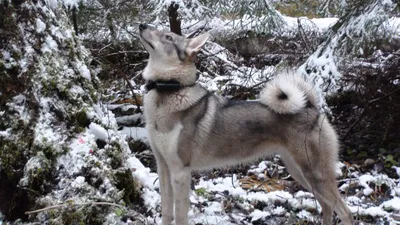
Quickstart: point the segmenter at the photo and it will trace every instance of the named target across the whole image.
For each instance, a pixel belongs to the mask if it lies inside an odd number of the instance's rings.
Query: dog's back
[[[325,116],[320,114],[317,108],[317,100],[314,92],[301,92],[304,86],[294,87],[283,92],[278,88],[272,93],[270,87],[274,87],[296,85],[295,81],[301,84],[306,82],[302,79],[295,80],[290,76],[284,76],[272,82],[262,93],[260,101],[235,101],[223,99],[217,96],[209,94],[182,112],[182,128],[178,146],[178,153],[185,165],[195,169],[205,169],[221,167],[246,162],[261,157],[275,153],[281,154],[283,150],[298,145],[297,140],[304,140],[306,136],[322,136],[325,131],[321,129],[321,120]],[[330,150],[329,154],[337,154],[337,151]],[[298,92],[295,100],[293,91]],[[274,98],[265,96],[277,96]],[[282,99],[282,95],[287,96]],[[278,103],[283,100],[283,104]],[[337,161],[332,161],[333,165]],[[331,137],[335,139],[336,135]]]

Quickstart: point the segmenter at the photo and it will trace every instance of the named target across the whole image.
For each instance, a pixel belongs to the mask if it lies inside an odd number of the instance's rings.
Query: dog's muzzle
[[[145,24],[140,24],[139,27],[140,38],[142,42],[144,42],[149,46],[151,47],[149,48],[155,49],[155,47],[143,36],[143,32],[149,28],[149,26]]]

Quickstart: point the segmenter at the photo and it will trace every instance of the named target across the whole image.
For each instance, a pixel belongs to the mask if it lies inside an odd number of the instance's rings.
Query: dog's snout
[[[140,24],[139,27],[140,32],[141,31],[146,29],[149,27],[145,24]]]

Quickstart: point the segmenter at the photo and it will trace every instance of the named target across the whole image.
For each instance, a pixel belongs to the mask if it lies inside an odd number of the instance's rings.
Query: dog
[[[167,224],[188,225],[189,195],[192,170],[204,170],[246,163],[275,153],[280,154],[291,176],[314,195],[322,207],[324,225],[331,224],[334,210],[344,225],[354,224],[351,212],[338,191],[335,174],[335,165],[338,160],[339,143],[335,131],[326,118],[318,109],[318,99],[314,87],[303,77],[290,73],[278,76],[267,84],[260,95],[259,101],[233,101],[213,94],[197,84],[196,67],[194,62],[198,53],[209,37],[209,33],[204,33],[194,38],[188,38],[170,32],[166,32],[141,24],[139,26],[140,40],[149,54],[149,59],[142,76],[146,81],[147,92],[144,97],[144,111],[150,146],[156,158],[160,185],[162,224]]]

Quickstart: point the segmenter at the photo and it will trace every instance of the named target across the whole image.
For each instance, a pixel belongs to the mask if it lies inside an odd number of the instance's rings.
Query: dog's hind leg
[[[332,224],[332,214],[334,210],[344,225],[353,225],[353,219],[350,211],[347,205],[342,198],[337,188],[336,179],[332,179],[328,177],[334,177],[334,173],[332,170],[332,176],[328,176],[326,179],[322,178],[322,179],[315,178],[319,176],[318,174],[314,174],[312,178],[310,177],[307,179],[314,179],[314,180],[312,191],[317,199],[319,201],[323,211],[323,224]]]
[[[189,197],[190,187],[191,175],[191,171],[189,167],[182,167],[171,170],[171,178],[174,195],[175,211],[175,225],[188,225],[188,218],[189,204],[190,202]]]
[[[353,221],[351,213],[345,202],[343,200],[337,188],[335,173],[332,164],[333,163],[320,154],[309,155],[305,157],[298,155],[293,158],[292,162],[293,164],[288,167],[288,169],[296,180],[313,194],[321,205],[323,214],[323,224],[328,225],[332,224],[332,220],[333,210],[337,213],[343,224],[348,225],[352,225]],[[302,149],[303,152],[308,150]]]
[[[311,185],[304,176],[302,170],[298,165],[293,159],[293,158],[284,154],[282,154],[282,158],[288,171],[293,178],[303,187],[305,188],[311,192],[313,192],[311,186]],[[317,198],[317,199],[321,206],[323,213],[323,218],[324,224],[331,220],[332,216],[332,209],[329,205]]]
[[[165,225],[169,225],[172,223],[173,219],[173,195],[174,197],[173,189],[171,183],[171,178],[170,171],[166,162],[163,156],[156,150],[153,150],[154,154],[156,157],[157,165],[157,169],[159,177],[160,190],[161,194],[161,202],[162,224]]]
[[[305,178],[302,172],[300,167],[298,165],[293,159],[292,157],[287,155],[287,154],[282,153],[281,156],[284,163],[289,173],[300,185],[308,190],[312,189],[311,188],[310,184],[308,182]]]

